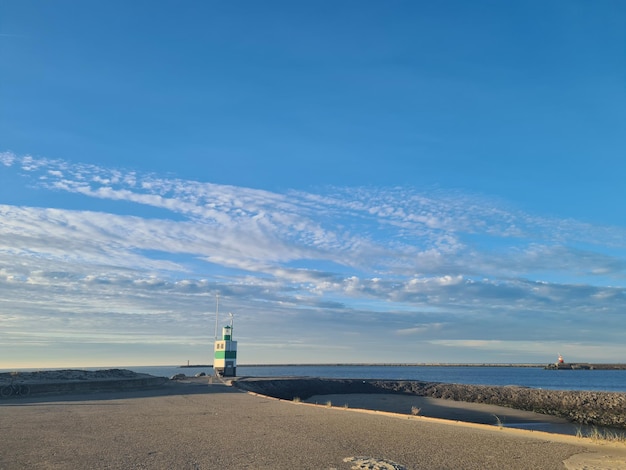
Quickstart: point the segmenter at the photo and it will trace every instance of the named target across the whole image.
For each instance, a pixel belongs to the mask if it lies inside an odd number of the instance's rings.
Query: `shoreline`
[[[388,380],[330,379],[305,377],[275,378],[263,378],[243,377],[233,381],[233,385],[240,389],[285,400],[306,400],[313,396],[321,395],[370,394],[389,394],[450,400],[456,402],[471,404],[493,405],[565,419],[571,423],[617,429],[621,431],[626,430],[626,393],[544,390],[513,386],[488,386],[400,380]]]
[[[91,383],[89,391],[74,389],[0,401],[5,425],[5,451],[0,457],[0,468],[285,468],[333,468],[342,470],[361,460],[376,470],[386,470],[395,461],[397,469],[424,468],[446,468],[526,470],[532,468],[579,470],[626,469],[626,447],[623,441],[605,441],[591,436],[562,433],[534,425],[530,416],[528,428],[509,426],[529,417],[515,409],[393,392],[383,389],[376,394],[357,393],[365,381],[345,381],[342,395],[312,395],[308,402],[274,398],[266,389],[289,391],[302,380],[328,382],[324,379],[235,377],[219,380],[212,377],[187,377],[177,380],[155,377],[162,383],[146,387],[106,389],[116,378],[128,385],[141,374],[120,370],[99,371],[97,380],[88,380],[86,371],[54,371],[49,384],[59,383],[59,376],[65,376],[65,386],[76,387]],[[503,423],[481,423],[472,413],[484,416],[500,413]],[[404,414],[412,405],[421,407],[421,413]],[[40,376],[31,378],[30,384],[44,382]],[[562,421],[548,416],[552,426]],[[252,384],[263,393],[247,390]],[[338,385],[326,384],[325,392]],[[308,392],[320,391],[309,384]],[[332,407],[324,402],[333,399]],[[400,412],[392,407],[405,407]]]
[[[531,468],[579,470],[626,469],[626,446],[609,443],[600,443],[579,437],[498,427],[422,416],[405,416],[395,413],[321,406],[285,401],[242,391],[229,385],[239,380],[207,384],[207,379],[191,377],[142,391],[126,390],[115,392],[69,394],[0,402],[4,426],[4,450],[0,455],[0,468],[150,468],[157,469],[256,468],[289,469],[298,468],[347,470],[357,464],[375,470],[433,468],[443,468],[527,470]]]
[[[557,363],[441,363],[437,362],[421,363],[400,362],[396,363],[388,363],[258,363],[238,364],[238,367],[264,367],[268,368],[275,367],[438,367],[481,368],[542,368],[557,369]],[[1,373],[7,373],[14,370],[28,372],[32,371],[73,370],[120,369],[131,369],[135,367],[161,367],[184,368],[212,368],[212,364],[158,364],[154,365],[116,365],[94,366],[54,366],[41,368],[31,367],[0,368]],[[577,362],[573,363],[563,363],[562,370],[574,369],[603,370],[626,370],[626,363],[598,363]]]
[[[239,364],[238,367],[520,367],[524,368],[529,367],[534,367],[541,368],[547,364],[539,363],[301,363],[288,363],[286,364]],[[626,369],[626,364],[623,365]]]
[[[556,369],[555,363],[307,363],[303,364],[293,363],[288,364],[240,364],[239,367],[469,367],[467,368],[476,367],[531,368]],[[583,370],[626,370],[626,363],[566,363],[562,370],[576,369]],[[190,366],[178,366],[184,368]]]
[[[418,401],[431,400],[445,400],[438,405],[439,412],[450,413],[448,408],[475,405],[496,406],[504,409],[535,413],[548,417],[564,419],[573,424],[614,429],[621,431],[626,430],[626,393],[547,390],[515,386],[489,386],[407,380],[345,379],[301,377],[236,377],[228,382],[238,389],[284,400],[307,400],[315,396],[336,395],[392,395],[398,397],[412,397]],[[158,388],[168,383],[175,383],[181,381],[134,372],[124,369],[115,369],[92,371],[67,369],[51,371],[0,373],[1,400],[22,399],[20,395],[12,396],[4,393],[11,383],[28,385],[28,394],[35,396],[57,394],[109,392]],[[213,376],[194,378],[181,374],[184,382],[213,384]],[[403,412],[410,414],[410,407]],[[499,411],[504,416],[509,414]]]

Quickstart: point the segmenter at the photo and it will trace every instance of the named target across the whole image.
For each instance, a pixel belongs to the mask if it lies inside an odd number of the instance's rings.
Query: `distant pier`
[[[557,363],[545,364],[535,363],[297,363],[275,364],[243,364],[239,367],[343,367],[347,366],[356,367],[465,367],[507,367],[530,368],[542,368],[552,370],[626,370],[626,363],[570,363]],[[179,366],[179,368],[212,368],[213,364],[188,364]]]
[[[626,370],[626,364],[611,364],[613,363],[605,364],[581,363],[557,363],[553,364],[548,364],[544,369],[553,370]]]

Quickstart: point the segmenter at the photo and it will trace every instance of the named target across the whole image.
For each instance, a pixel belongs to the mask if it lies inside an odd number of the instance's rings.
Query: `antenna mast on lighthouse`
[[[215,326],[215,330],[214,339],[217,340],[218,336],[218,322],[219,302],[219,291],[216,295],[216,313]]]

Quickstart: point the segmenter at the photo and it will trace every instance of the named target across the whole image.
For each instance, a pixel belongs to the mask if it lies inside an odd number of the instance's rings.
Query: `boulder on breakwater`
[[[306,399],[314,395],[368,393],[394,393],[447,399],[472,403],[480,403],[496,405],[561,417],[575,423],[626,429],[626,393],[549,390],[515,386],[493,386],[457,384],[433,382],[409,381],[306,378],[239,378],[232,384],[240,389],[291,401],[295,397]]]

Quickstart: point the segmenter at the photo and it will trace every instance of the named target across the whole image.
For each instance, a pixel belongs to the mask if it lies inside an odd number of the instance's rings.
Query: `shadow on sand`
[[[158,386],[146,388],[115,390],[94,390],[87,392],[59,392],[43,393],[29,396],[4,399],[0,400],[0,406],[27,406],[45,403],[51,404],[55,403],[82,402],[88,402],[112,400],[126,400],[155,397],[224,393],[241,393],[239,390],[217,380],[210,383],[207,377],[191,378],[180,380],[169,380]]]

